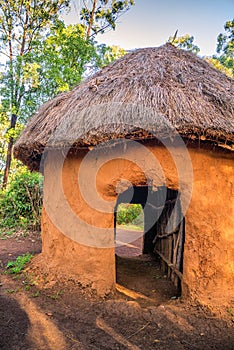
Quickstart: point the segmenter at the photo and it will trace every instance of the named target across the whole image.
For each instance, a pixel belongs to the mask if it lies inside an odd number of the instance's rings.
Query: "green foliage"
[[[116,59],[124,55],[125,51],[117,46],[96,45],[90,40],[86,41],[86,28],[80,24],[66,26],[62,21],[58,21],[49,34],[44,40],[36,42],[33,51],[24,56],[24,61],[26,74],[25,79],[31,79],[31,83],[36,87],[30,91],[21,108],[21,119],[26,120],[28,115],[30,115],[44,102],[52,98],[60,92],[68,91],[72,89],[75,85],[79,84],[84,76],[110,63]]]
[[[62,296],[64,292],[62,290],[58,290],[56,293],[49,296],[52,300],[56,300],[61,296]]]
[[[174,37],[170,36],[168,40],[170,43],[179,48],[182,49],[193,52],[193,53],[197,54],[200,52],[200,48],[196,45],[194,43],[194,37],[189,35],[190,34],[186,34],[177,38],[176,35]]]
[[[80,13],[81,19],[83,23],[87,28],[87,38],[95,36],[99,33],[104,33],[108,29],[116,29],[116,22],[119,17],[120,16],[130,9],[131,6],[135,4],[135,0],[124,0],[120,1],[114,0],[95,0],[89,2],[83,1],[83,7]]]
[[[24,56],[32,51],[36,40],[41,40],[50,26],[56,22],[60,11],[68,6],[69,0],[46,0],[30,1],[14,0],[4,1],[0,0],[0,41],[2,52],[6,58],[6,63],[2,72],[1,87],[2,104],[9,113],[18,115],[24,96],[30,91],[37,86],[38,76],[37,67],[34,63],[30,64],[24,61]]]
[[[9,228],[18,227],[37,229],[41,228],[40,227],[40,215],[42,203],[42,196],[41,192],[42,188],[42,176],[37,173],[31,173],[24,168],[15,174],[12,178],[6,190],[1,192],[0,199],[0,212],[1,226],[2,228],[7,227]]]
[[[21,108],[22,119],[25,120],[42,104],[47,100],[52,98],[59,93],[64,91],[68,91],[78,84],[82,79],[87,66],[91,62],[95,61],[97,55],[94,43],[85,39],[86,34],[84,26],[80,24],[67,26],[61,21],[57,21],[55,25],[51,28],[50,33],[44,40],[39,40],[34,42],[33,50],[24,56],[24,65],[26,73],[25,79],[31,79],[31,84],[35,86],[30,90],[25,98]]]
[[[23,269],[24,269],[26,264],[30,261],[33,256],[29,253],[22,255],[17,257],[16,260],[8,262],[6,266],[7,270],[8,269],[7,273],[12,274],[17,274],[21,273]]]
[[[215,56],[211,57],[206,57],[205,59],[208,63],[212,64],[215,68],[219,70],[223,73],[230,77],[232,77],[234,76],[232,68],[228,68],[226,65],[221,63],[220,59],[219,59]]]
[[[46,79],[48,84],[51,80],[54,84],[53,89],[55,94],[62,91],[68,91],[80,82],[85,69],[85,65],[92,60],[95,54],[95,50],[94,46],[91,42],[87,42],[85,38],[85,27],[80,24],[65,26],[64,22],[59,22],[56,27],[52,29],[51,34],[46,39],[40,49],[39,55],[39,61],[44,63],[44,68],[41,64],[40,71]],[[43,61],[44,56],[46,59]]]
[[[227,71],[229,76],[234,77],[234,19],[226,22],[224,27],[225,31],[225,33],[223,33],[219,34],[217,41],[217,50],[218,55],[214,55],[212,58],[220,63]]]
[[[117,223],[118,225],[122,225],[131,223],[134,224],[141,224],[143,219],[142,217],[143,215],[142,206],[139,204],[121,204],[118,206],[117,217]]]
[[[103,67],[107,65],[126,54],[126,51],[118,46],[115,45],[111,46],[110,46],[103,44],[97,46],[97,66],[99,67]]]
[[[226,22],[224,28],[226,33],[223,33],[219,34],[217,41],[218,41],[217,48],[217,53],[223,53],[228,56],[233,58],[234,54],[234,19],[231,20]]]
[[[47,100],[52,98],[61,91],[68,91],[80,82],[85,75],[107,64],[123,54],[123,50],[116,47],[97,46],[87,33],[92,33],[94,37],[98,32],[103,32],[108,27],[114,28],[117,18],[126,11],[134,4],[134,0],[114,1],[104,0],[88,2],[83,1],[84,8],[81,15],[82,24],[66,26],[59,18],[61,11],[69,7],[70,0],[40,0],[36,1],[8,0],[10,1],[0,0],[0,55],[5,56],[0,74],[1,117],[5,114],[4,125],[0,130],[0,137],[4,134],[0,142],[0,168],[5,167],[3,178],[2,183],[5,188],[12,163],[11,156],[14,142],[23,126],[31,115]]]
[[[31,296],[34,298],[36,298],[40,296],[40,291],[39,290],[34,293],[33,292]]]
[[[6,155],[6,144],[7,146],[6,133],[7,129],[9,126],[9,122],[7,114],[2,110],[2,106],[0,106],[0,182],[1,180],[1,170],[3,169]]]
[[[21,131],[22,131],[23,126],[20,122],[16,123],[16,125],[14,129],[13,129],[9,127],[9,116],[5,109],[4,108],[0,103],[0,181],[1,179],[1,170],[4,164],[6,155],[6,147],[11,137],[17,138]]]
[[[8,115],[9,121],[8,132],[11,128],[13,134],[17,122],[20,118],[22,106],[29,97],[31,92],[37,85],[38,77],[37,67],[36,63],[28,64],[24,60],[25,55],[29,54],[33,49],[35,41],[41,40],[49,29],[58,19],[59,14],[62,9],[67,8],[69,4],[69,0],[40,0],[36,1],[24,0],[0,0],[0,54],[4,57],[0,81],[0,94],[3,110]],[[12,134],[9,138],[6,157],[5,168],[2,185],[4,189],[7,183],[10,170],[13,145],[16,136]]]

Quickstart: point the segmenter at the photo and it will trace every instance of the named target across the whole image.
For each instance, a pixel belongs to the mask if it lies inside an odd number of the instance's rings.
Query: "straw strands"
[[[144,139],[151,138],[156,134],[166,138],[177,131],[184,138],[215,143],[233,151],[234,137],[234,87],[233,80],[214,68],[204,60],[189,52],[177,49],[169,43],[158,48],[151,48],[139,49],[129,53],[122,58],[107,66],[69,92],[61,94],[44,104],[31,119],[15,145],[14,155],[33,169],[39,164],[41,155],[46,147],[62,147],[70,145],[78,149],[101,143],[107,140],[126,137],[136,139]]]

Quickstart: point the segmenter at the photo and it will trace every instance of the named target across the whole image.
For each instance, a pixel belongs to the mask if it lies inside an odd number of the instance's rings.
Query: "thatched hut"
[[[234,92],[232,80],[195,55],[167,44],[161,47],[141,49],[132,52],[101,70],[68,93],[64,93],[44,104],[30,120],[15,146],[13,154],[32,170],[41,170],[44,174],[44,207],[42,215],[42,235],[43,243],[42,260],[53,273],[69,276],[102,294],[115,288],[114,220],[116,207],[121,202],[140,203],[144,207],[145,217],[144,253],[157,254],[172,280],[182,287],[182,296],[192,298],[208,304],[221,304],[229,302],[233,296],[234,216],[233,186],[234,182],[233,162],[234,140]]]

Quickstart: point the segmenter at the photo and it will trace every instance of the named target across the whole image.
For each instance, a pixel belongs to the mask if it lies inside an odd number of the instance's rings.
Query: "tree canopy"
[[[135,0],[124,0],[120,1],[114,0],[99,0],[87,1],[83,0],[82,2],[83,6],[80,13],[82,23],[87,27],[87,38],[93,37],[100,33],[104,33],[108,29],[116,29],[116,22],[119,17],[129,10],[131,6],[135,4]]]
[[[69,6],[69,0],[39,0],[35,1],[25,0],[0,0],[0,53],[5,56],[6,62],[2,75],[0,91],[2,102],[2,111],[8,115],[10,120],[9,124],[8,133],[15,129],[23,99],[30,89],[34,87],[34,81],[30,86],[25,79],[25,73],[30,74],[30,70],[36,70],[36,66],[26,66],[24,63],[24,56],[32,51],[34,41],[41,38],[42,36],[57,19],[61,10]],[[6,186],[11,165],[12,151],[14,141],[14,137],[12,134],[9,138],[3,181],[3,187]]]
[[[174,36],[170,36],[168,40],[171,43],[175,46],[181,49],[186,49],[184,50],[190,51],[196,54],[197,54],[200,52],[200,48],[196,45],[194,43],[194,36],[192,36],[188,34],[182,35],[184,36],[177,37],[177,31]]]
[[[228,75],[234,77],[234,19],[231,20],[226,22],[224,26],[225,32],[226,33],[220,33],[217,39],[217,54],[212,57],[227,69]]]
[[[61,12],[69,8],[70,0],[26,0],[4,1],[0,0],[0,55],[4,55],[5,59],[2,69],[0,80],[0,94],[1,98],[0,113],[2,124],[1,134],[5,132],[4,136],[0,143],[2,149],[0,153],[2,157],[6,156],[5,162],[1,158],[1,164],[5,163],[5,167],[3,179],[3,187],[6,186],[11,164],[11,158],[14,141],[22,127],[21,126],[36,109],[47,100],[62,91],[67,91],[80,82],[87,72],[95,70],[123,55],[125,51],[117,47],[112,47],[104,45],[97,45],[93,39],[98,32],[104,32],[108,27],[115,28],[117,18],[130,8],[134,1],[101,1],[83,2],[79,24],[66,26],[59,16]],[[87,13],[89,5],[90,13]]]

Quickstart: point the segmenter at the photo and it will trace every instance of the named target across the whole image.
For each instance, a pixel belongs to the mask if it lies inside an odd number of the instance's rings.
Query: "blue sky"
[[[227,20],[231,20],[234,16],[234,0],[135,0],[136,4],[132,9],[118,20],[117,26],[116,30],[98,36],[98,42],[110,45],[118,45],[126,49],[132,49],[141,47],[158,46],[165,43],[170,35],[173,35],[178,28],[178,37],[187,33],[195,36],[195,42],[201,49],[201,55],[212,55],[216,49],[216,40],[219,33],[224,31],[224,25]],[[74,0],[76,7],[66,18],[66,23],[76,23],[78,17],[77,12],[79,11],[82,1],[78,0]]]

